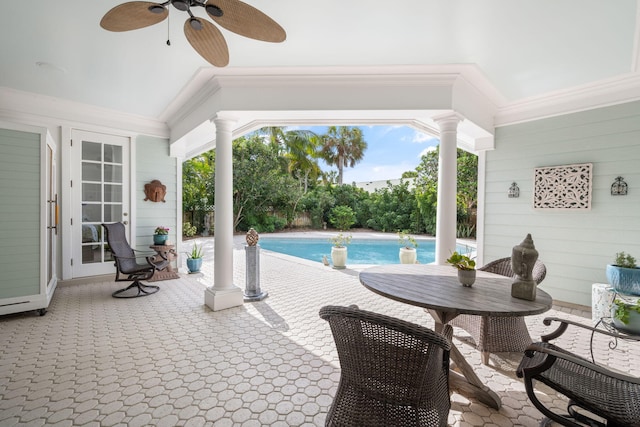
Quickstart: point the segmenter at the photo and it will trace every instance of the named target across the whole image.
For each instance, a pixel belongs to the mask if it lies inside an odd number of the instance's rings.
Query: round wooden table
[[[457,279],[457,270],[451,266],[415,264],[411,265],[395,264],[369,268],[359,273],[360,282],[368,289],[385,297],[408,304],[425,308],[435,320],[435,331],[441,332],[445,324],[460,314],[467,314],[485,316],[523,316],[539,314],[548,311],[552,305],[552,296],[537,288],[536,300],[530,301],[511,297],[512,278],[478,270],[476,280],[472,287],[463,287]],[[451,359],[463,375],[450,371],[451,384],[460,390],[468,393],[489,406],[499,409],[501,405],[500,397],[485,385],[481,381],[471,366],[452,342]]]

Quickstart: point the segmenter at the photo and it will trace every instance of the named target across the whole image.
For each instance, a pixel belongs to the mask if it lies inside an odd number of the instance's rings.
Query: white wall
[[[612,262],[616,252],[623,251],[630,253],[640,261],[640,101],[515,125],[501,127],[496,130],[495,149],[486,153],[486,189],[484,222],[483,263],[510,255],[512,247],[522,241],[527,233],[531,233],[542,260],[548,268],[547,277],[540,287],[551,294],[557,300],[585,305],[591,305],[591,283],[606,282],[605,265]],[[542,211],[533,209],[533,176],[535,167],[552,166],[579,163],[593,163],[592,207],[587,211]],[[628,196],[610,196],[610,187],[617,176],[622,176],[629,187]],[[507,198],[507,190],[514,180],[520,188],[520,198]]]

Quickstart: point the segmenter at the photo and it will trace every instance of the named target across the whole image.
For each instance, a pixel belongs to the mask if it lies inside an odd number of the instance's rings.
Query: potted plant
[[[625,294],[640,295],[640,269],[636,265],[636,259],[632,256],[624,252],[618,252],[616,255],[614,264],[608,264],[606,268],[606,276],[609,284],[618,292]]]
[[[458,271],[458,279],[463,286],[470,287],[475,282],[476,274],[475,265],[475,261],[468,257],[469,256],[459,254],[456,250],[451,255],[446,261],[448,263],[454,266]]]
[[[190,273],[195,273],[200,271],[202,263],[203,248],[196,243],[195,242],[190,252],[187,252],[187,267]]]
[[[344,235],[343,233],[339,233],[339,234],[330,239],[330,241],[333,245],[331,252],[331,256],[333,264],[333,268],[338,269],[342,269],[346,268],[347,252],[347,246],[351,241],[352,235]]]
[[[636,335],[640,334],[640,298],[633,298],[617,296],[614,301],[611,307],[611,315],[613,323],[616,328],[625,332],[631,333]]]
[[[164,245],[166,242],[168,238],[169,228],[168,228],[161,226],[157,226],[154,232],[153,239],[155,245]]]
[[[418,244],[414,237],[405,232],[398,232],[398,242],[400,246],[399,255],[400,263],[405,264],[415,264],[417,260],[417,250]]]

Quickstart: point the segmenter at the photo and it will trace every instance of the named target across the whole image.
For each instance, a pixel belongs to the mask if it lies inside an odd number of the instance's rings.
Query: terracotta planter
[[[399,255],[400,263],[403,264],[415,264],[417,260],[417,252],[415,248],[411,248],[401,247],[399,251]]]
[[[333,266],[333,268],[338,269],[342,269],[346,268],[347,252],[347,247],[338,247],[334,246],[331,251],[331,255]]]
[[[471,287],[475,281],[476,277],[476,271],[475,269],[473,270],[458,270],[458,279],[463,286],[467,287]]]

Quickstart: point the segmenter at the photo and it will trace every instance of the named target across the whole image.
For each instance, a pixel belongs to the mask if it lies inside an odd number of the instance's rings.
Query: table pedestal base
[[[464,356],[452,342],[451,345],[450,359],[461,373],[450,370],[449,378],[451,386],[459,390],[469,397],[472,397],[489,406],[495,409],[500,409],[501,405],[501,398],[493,391],[484,385]],[[442,312],[435,310],[429,309],[425,311],[428,311],[435,321],[435,332],[442,333],[444,325],[458,315],[450,312]]]

